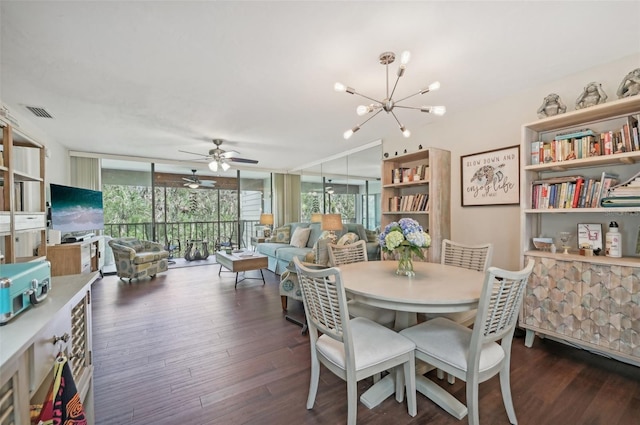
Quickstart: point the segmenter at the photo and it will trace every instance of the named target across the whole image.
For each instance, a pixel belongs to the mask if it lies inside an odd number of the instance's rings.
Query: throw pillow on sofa
[[[275,229],[274,232],[274,236],[272,239],[273,242],[278,243],[289,243],[290,237],[290,226],[286,225],[288,226],[283,226]]]
[[[338,240],[337,244],[338,246],[347,245],[357,242],[359,240],[359,236],[355,233],[349,232],[345,234]]]
[[[329,262],[329,258],[327,244],[332,242],[331,236],[331,232],[327,231],[323,231],[323,232],[315,243],[313,247],[314,261],[317,264],[326,266]]]
[[[305,247],[308,241],[311,230],[311,228],[307,228],[297,227],[294,232],[292,236],[291,235],[290,245],[300,248]]]

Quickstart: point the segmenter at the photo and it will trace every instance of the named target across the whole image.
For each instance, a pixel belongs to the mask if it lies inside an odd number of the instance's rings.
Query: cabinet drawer
[[[30,389],[33,391],[42,385],[44,379],[52,370],[56,356],[60,350],[67,354],[71,343],[71,316],[69,310],[62,310],[52,320],[36,337],[32,347],[32,356],[30,356],[30,369],[31,373],[30,380]],[[53,337],[57,338],[66,337],[66,341],[61,340],[56,344]]]
[[[15,214],[14,218],[15,220],[15,230],[18,231],[33,230],[37,230],[45,228],[45,213],[39,213],[36,214],[32,213],[28,213],[26,214]]]

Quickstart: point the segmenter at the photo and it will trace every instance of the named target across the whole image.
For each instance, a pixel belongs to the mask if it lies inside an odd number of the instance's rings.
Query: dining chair
[[[510,388],[510,361],[512,340],[528,279],[533,269],[534,261],[530,259],[527,266],[519,271],[508,271],[492,266],[486,271],[474,327],[471,329],[444,317],[432,319],[401,331],[400,334],[412,340],[416,345],[416,358],[434,366],[466,382],[466,395],[469,425],[479,425],[478,385],[499,373],[500,384],[503,401],[510,423],[517,424]]]
[[[328,369],[347,383],[348,425],[355,425],[357,412],[357,382],[386,370],[403,366],[403,374],[398,370],[395,374],[395,384],[396,400],[402,403],[406,384],[408,412],[411,416],[417,415],[415,381],[415,344],[394,331],[363,317],[357,317],[350,319],[346,297],[340,270],[334,267],[321,270],[313,270],[304,266],[299,259],[294,257],[294,261],[303,295],[303,301],[309,329],[311,358],[311,374],[309,390],[306,408],[313,409],[318,388],[321,363]]]
[[[478,271],[485,272],[489,266],[492,258],[493,245],[489,243],[477,245],[470,245],[452,241],[448,239],[443,239],[442,244],[441,264],[454,266]],[[452,313],[429,313],[425,314],[426,321],[439,317],[444,317],[466,326],[472,325],[475,320],[477,309]],[[438,369],[437,373],[438,379],[443,379],[444,375],[442,371]],[[455,383],[455,378],[451,374],[448,378],[448,382],[452,384]]]
[[[345,264],[368,261],[368,256],[366,246],[366,241],[360,240],[354,243],[343,245],[327,244],[329,259],[329,265],[335,267]],[[348,305],[351,316],[368,318],[389,328],[393,328],[395,321],[395,311],[387,309],[370,306],[354,300],[349,300]]]

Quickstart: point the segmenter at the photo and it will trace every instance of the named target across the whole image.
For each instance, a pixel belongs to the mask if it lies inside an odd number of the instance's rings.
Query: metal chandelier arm
[[[347,93],[354,94],[359,96],[377,103],[378,104],[382,105],[382,103],[381,101],[370,97],[355,91],[355,90],[351,89],[354,91],[350,92],[347,91]]]
[[[365,124],[370,120],[380,113],[383,109],[378,109],[376,112],[364,121],[361,124],[357,125],[351,129],[347,130],[343,135],[344,139],[348,139],[356,132]]]

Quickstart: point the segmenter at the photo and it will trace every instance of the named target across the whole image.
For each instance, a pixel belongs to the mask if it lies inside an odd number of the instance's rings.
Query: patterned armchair
[[[135,238],[129,237],[113,239],[109,241],[109,245],[112,249],[115,261],[117,274],[121,279],[128,278],[130,283],[132,279],[139,279],[147,276],[153,278],[158,273],[168,270],[169,252],[162,244],[149,241],[141,241]]]

